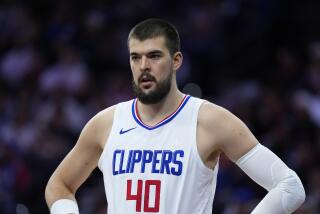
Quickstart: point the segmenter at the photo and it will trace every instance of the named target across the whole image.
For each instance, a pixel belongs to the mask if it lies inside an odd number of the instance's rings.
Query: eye
[[[157,60],[161,58],[161,55],[159,54],[152,54],[148,57],[154,60]]]
[[[140,59],[141,58],[137,55],[132,55],[131,58],[132,61],[136,61]]]

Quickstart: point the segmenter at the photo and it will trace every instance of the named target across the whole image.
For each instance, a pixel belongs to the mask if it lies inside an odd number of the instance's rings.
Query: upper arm
[[[257,144],[258,142],[252,133],[244,123],[238,118],[233,114],[227,110],[219,106],[206,102],[201,107],[199,117],[202,129],[202,132],[205,137],[204,141],[206,142],[205,145],[210,152],[222,152],[230,159],[235,162]]]
[[[53,174],[50,180],[57,183],[62,184],[67,188],[74,194],[79,187],[87,178],[96,167],[101,154],[103,149],[103,145],[106,141],[111,128],[113,119],[114,106],[99,113],[95,116],[86,124],[81,133],[76,144],[73,148],[67,155],[57,168]]]

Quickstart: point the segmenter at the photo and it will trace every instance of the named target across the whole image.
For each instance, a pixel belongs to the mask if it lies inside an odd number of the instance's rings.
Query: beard
[[[142,73],[138,79],[138,83],[137,85],[133,79],[132,82],[132,86],[134,94],[142,104],[155,104],[159,102],[166,97],[169,92],[171,88],[171,83],[173,72],[174,71],[171,71],[167,78],[160,82],[157,82],[155,78],[150,74],[147,72]],[[156,86],[153,90],[146,93],[140,88],[138,84],[143,81],[142,80],[143,76],[155,82]]]

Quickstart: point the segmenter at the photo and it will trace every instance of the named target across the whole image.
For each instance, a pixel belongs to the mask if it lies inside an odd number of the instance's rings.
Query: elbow
[[[305,190],[299,178],[296,179],[298,179],[300,184],[299,184],[297,188],[299,190],[295,191],[297,192],[297,202],[299,208],[304,202],[306,198],[306,195]]]
[[[284,206],[289,213],[293,212],[301,206],[305,200],[306,196],[305,190],[301,181],[297,175],[294,171],[290,170],[289,176],[288,176],[282,184],[282,188],[285,193],[283,196],[282,201],[283,206]]]
[[[300,182],[301,183],[297,185],[296,188],[295,192],[292,193],[293,197],[291,197],[295,200],[296,206],[296,208],[300,207],[304,202],[306,197],[306,194],[303,186],[299,178],[298,178]]]
[[[301,204],[305,201],[306,197],[305,189],[304,188],[302,183],[299,178],[298,178],[300,182],[300,186],[301,198],[300,197],[301,201]]]

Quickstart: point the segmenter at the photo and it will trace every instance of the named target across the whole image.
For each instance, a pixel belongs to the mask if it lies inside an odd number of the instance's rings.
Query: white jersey
[[[218,168],[218,163],[214,170],[207,168],[202,161],[197,151],[196,136],[198,110],[203,100],[186,95],[180,104],[176,111],[154,126],[149,126],[143,123],[138,115],[136,99],[126,102],[117,104],[115,112],[112,129],[103,152],[99,160],[98,165],[103,174],[106,193],[108,204],[108,214],[129,214],[144,213],[167,214],[211,214],[213,201],[216,185],[216,180]]]

